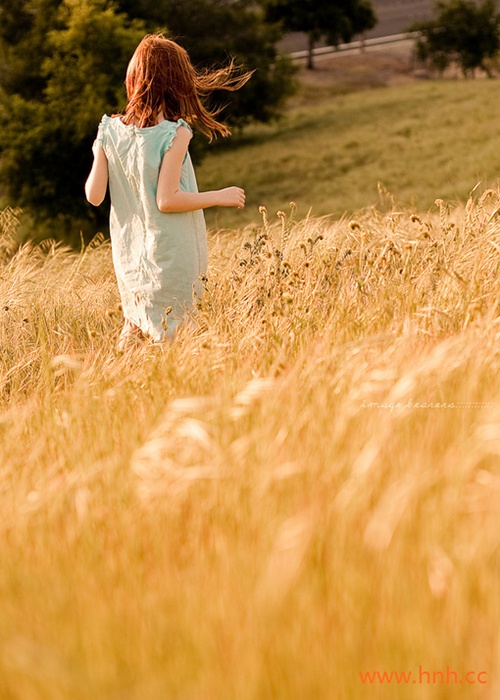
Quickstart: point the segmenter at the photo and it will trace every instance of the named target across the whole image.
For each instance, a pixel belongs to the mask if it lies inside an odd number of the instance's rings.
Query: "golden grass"
[[[0,697],[4,700],[124,700],[207,699],[496,698],[499,692],[500,552],[500,404],[498,400],[500,356],[500,193],[494,190],[442,214],[420,216],[408,210],[363,210],[350,219],[294,219],[282,213],[275,223],[210,235],[210,266],[198,315],[168,347],[144,344],[120,356],[114,350],[121,323],[109,244],[98,238],[80,254],[51,242],[14,249],[15,214],[2,214],[0,453]],[[487,672],[487,684],[362,684],[360,671],[418,671],[420,666],[428,671]]]

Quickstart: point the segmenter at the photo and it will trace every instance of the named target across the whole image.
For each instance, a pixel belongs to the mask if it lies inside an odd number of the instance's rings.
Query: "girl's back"
[[[205,223],[202,210],[166,214],[159,211],[156,200],[159,170],[164,156],[172,144],[179,126],[189,127],[182,118],[176,122],[165,120],[154,126],[142,128],[124,124],[119,117],[111,118],[105,114],[99,126],[97,140],[103,149],[108,161],[111,204],[110,227],[114,263],[125,317],[157,341],[173,332],[186,307],[192,304],[194,295],[201,297],[200,275],[206,272],[207,254]],[[187,151],[181,170],[180,189],[185,192],[198,192],[190,156]],[[164,310],[173,307],[167,319]]]

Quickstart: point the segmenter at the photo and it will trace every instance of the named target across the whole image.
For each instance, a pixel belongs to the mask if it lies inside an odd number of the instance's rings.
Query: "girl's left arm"
[[[108,184],[108,163],[107,158],[101,145],[96,140],[92,148],[94,159],[91,171],[85,184],[85,191],[87,200],[93,205],[97,206],[101,204],[105,197]]]
[[[171,145],[163,157],[158,179],[156,199],[158,208],[162,213],[189,212],[216,206],[235,207],[242,210],[245,203],[245,194],[243,189],[235,186],[227,187],[219,190],[200,192],[188,192],[180,189],[181,169],[192,134],[188,128],[181,125],[178,129]]]

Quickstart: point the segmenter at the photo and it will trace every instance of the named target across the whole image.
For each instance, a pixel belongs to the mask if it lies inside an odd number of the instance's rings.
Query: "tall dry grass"
[[[500,193],[489,191],[450,211],[441,201],[439,214],[420,215],[391,205],[385,214],[373,208],[341,221],[305,218],[295,223],[293,211],[240,232],[220,231],[210,235],[210,263],[200,310],[174,343],[163,348],[146,343],[121,355],[114,349],[122,320],[108,243],[99,237],[79,254],[52,242],[15,248],[16,211],[2,213],[0,441],[0,697],[4,700],[166,700],[419,698],[495,698],[499,697],[500,547],[500,379]],[[486,671],[487,683],[362,684],[363,671],[441,671],[449,666],[459,673]]]

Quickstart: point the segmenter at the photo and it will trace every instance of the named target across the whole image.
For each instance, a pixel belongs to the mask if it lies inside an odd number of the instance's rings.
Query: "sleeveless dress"
[[[113,262],[125,318],[140,328],[142,332],[157,342],[172,338],[176,328],[204,290],[198,277],[206,272],[207,260],[206,226],[202,210],[178,213],[161,213],[156,204],[157,183],[163,156],[172,144],[179,126],[190,127],[182,118],[175,122],[166,120],[154,126],[142,128],[124,124],[119,117],[104,115],[99,125],[97,139],[104,150],[108,161],[110,195],[111,199],[110,230]],[[180,190],[198,192],[191,156],[187,152],[181,170]]]

